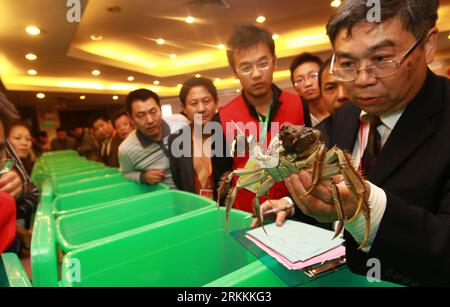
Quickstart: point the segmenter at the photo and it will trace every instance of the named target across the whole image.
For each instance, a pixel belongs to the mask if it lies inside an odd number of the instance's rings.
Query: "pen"
[[[276,213],[283,211],[285,211],[294,207],[292,204],[289,204],[285,206],[277,209],[272,209],[267,211],[262,214],[265,215]],[[255,218],[257,216],[251,215],[250,215],[245,218],[246,220],[251,218]]]

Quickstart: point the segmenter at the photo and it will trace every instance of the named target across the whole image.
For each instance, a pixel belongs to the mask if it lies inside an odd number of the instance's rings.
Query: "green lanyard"
[[[264,128],[262,132],[260,132],[260,147],[265,141],[267,136],[269,123],[271,110],[272,102],[269,106],[266,118],[264,122]],[[258,113],[257,113],[260,124],[263,120],[260,114]]]

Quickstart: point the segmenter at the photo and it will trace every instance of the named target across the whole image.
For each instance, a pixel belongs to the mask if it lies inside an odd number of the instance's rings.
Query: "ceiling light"
[[[223,44],[219,44],[217,47],[217,48],[222,50],[225,49],[225,45]]]
[[[152,83],[155,85],[159,85],[161,83],[157,80],[156,80]]]
[[[36,60],[37,58],[38,57],[34,54],[30,53],[28,54],[26,54],[25,57],[27,60],[32,61]]]
[[[278,40],[280,36],[277,34],[273,34],[272,36],[273,40]]]
[[[86,98],[87,97],[83,95],[79,97],[81,101],[82,100],[85,100]]]
[[[195,77],[197,78],[201,78],[202,77],[201,74],[196,74]]]
[[[27,71],[28,75],[34,76],[37,75],[38,72],[36,70],[32,69],[31,69]]]
[[[449,33],[448,38],[450,41],[450,35]]]
[[[180,88],[182,87],[182,84],[177,84],[177,87]]]
[[[27,26],[25,30],[26,30],[26,31],[29,35],[36,36],[40,34],[41,32],[41,31],[38,27],[34,26]]]
[[[103,37],[104,36],[95,34],[90,36],[91,40],[96,41],[104,40],[103,39]]]
[[[215,78],[214,82],[220,82],[222,80],[219,78]]]
[[[93,70],[92,73],[92,75],[97,76],[98,76],[102,73],[98,70]]]
[[[185,21],[186,23],[191,24],[195,22],[195,18],[191,16],[190,16],[186,18]]]
[[[341,6],[342,2],[341,0],[334,0],[330,3],[330,7],[331,6],[335,8],[337,8]]]
[[[263,16],[259,16],[256,18],[256,22],[259,23],[264,23],[266,20],[267,19]]]
[[[135,80],[136,79],[132,76],[130,76],[126,79],[130,82],[131,82]]]
[[[238,89],[237,88],[236,93],[240,93],[241,91],[242,90]]]
[[[161,38],[160,38],[156,40],[156,42],[158,45],[162,45],[165,44],[165,40]]]
[[[120,97],[116,95],[111,98],[114,100],[118,100],[119,98]]]
[[[170,58],[174,59],[178,56],[176,54],[172,54],[171,53]]]
[[[46,97],[44,93],[39,93],[35,96],[39,99],[44,99]]]

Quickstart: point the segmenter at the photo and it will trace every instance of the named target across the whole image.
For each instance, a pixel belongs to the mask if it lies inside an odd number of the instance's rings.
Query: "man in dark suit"
[[[334,49],[333,73],[349,89],[354,105],[346,105],[335,114],[330,133],[330,144],[336,144],[352,153],[356,166],[361,164],[366,176],[367,199],[370,207],[370,229],[369,239],[362,249],[357,250],[365,235],[365,218],[360,214],[352,221],[344,222],[348,265],[352,271],[385,280],[407,285],[450,285],[450,144],[450,80],[434,75],[427,67],[433,60],[437,44],[438,30],[435,26],[439,0],[387,0],[381,2],[381,23],[373,23],[366,21],[372,9],[359,0],[348,0],[331,18],[327,26],[328,33]],[[312,191],[312,195],[304,197],[312,186],[310,173],[303,171],[286,179],[286,184],[299,208],[305,213],[323,222],[338,220],[329,186],[320,185]],[[338,186],[346,217],[353,217],[357,204],[342,181]]]

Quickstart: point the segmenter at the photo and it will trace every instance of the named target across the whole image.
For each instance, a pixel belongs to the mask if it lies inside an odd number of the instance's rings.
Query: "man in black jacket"
[[[326,27],[334,49],[333,73],[349,90],[354,105],[346,105],[335,114],[330,133],[330,144],[335,144],[351,152],[357,168],[360,163],[366,176],[367,197],[370,209],[371,228],[368,242],[361,250],[357,249],[365,235],[365,218],[361,215],[345,223],[345,236],[347,244],[347,258],[350,269],[357,273],[370,275],[378,269],[381,279],[407,285],[450,285],[450,143],[450,80],[434,75],[427,67],[433,60],[437,44],[438,30],[435,26],[439,0],[385,0],[381,2],[381,23],[370,22],[374,8],[366,7],[366,3],[356,0],[348,0],[331,19]],[[312,195],[304,197],[311,186],[311,175],[303,171],[287,179],[286,183],[298,207],[305,213],[323,222],[336,221],[337,215],[329,187],[320,185],[312,191]],[[346,216],[353,217],[357,204],[342,181],[338,187],[343,200]],[[380,263],[374,268],[373,263]]]

